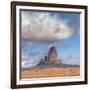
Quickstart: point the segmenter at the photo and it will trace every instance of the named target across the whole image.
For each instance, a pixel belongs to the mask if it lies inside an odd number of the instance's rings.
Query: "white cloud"
[[[24,39],[30,41],[38,41],[49,42],[62,39],[66,39],[70,37],[74,34],[75,31],[74,28],[69,25],[69,21],[67,20],[65,20],[61,18],[56,15],[51,16],[50,13],[46,12],[40,12],[42,13],[36,12],[22,11],[22,15],[21,13],[22,17],[22,39]]]
[[[21,67],[24,68],[29,68],[37,65],[37,64],[32,62],[32,60],[22,60]]]
[[[22,59],[21,63],[21,67],[22,69],[27,68],[28,68],[38,65],[36,64],[40,63],[34,60],[30,59],[31,58],[26,55],[22,55],[22,57],[21,61]]]
[[[53,46],[57,48],[69,48],[69,45],[66,44],[61,42],[62,43],[50,43],[48,44],[48,48],[51,48]]]
[[[77,59],[64,59],[60,61],[63,61],[61,62],[65,64],[76,65],[80,65],[80,59],[79,58]]]

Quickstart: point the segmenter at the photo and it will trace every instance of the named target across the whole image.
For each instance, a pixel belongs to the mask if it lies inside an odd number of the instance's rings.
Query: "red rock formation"
[[[55,47],[51,47],[48,53],[48,58],[52,64],[57,64],[58,63],[57,60],[57,53]]]

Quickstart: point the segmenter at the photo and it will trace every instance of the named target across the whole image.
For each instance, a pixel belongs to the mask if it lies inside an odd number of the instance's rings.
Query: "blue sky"
[[[21,11],[21,16],[22,20],[21,25],[21,33],[22,31],[21,38],[21,50],[22,64],[22,68],[32,67],[40,62],[41,58],[44,58],[44,56],[47,56],[48,52],[48,50],[51,48],[49,47],[55,46],[58,54],[58,59],[62,59],[63,58],[66,63],[69,62],[77,64],[80,60],[80,27],[80,13],[61,12],[56,12],[32,11]]]

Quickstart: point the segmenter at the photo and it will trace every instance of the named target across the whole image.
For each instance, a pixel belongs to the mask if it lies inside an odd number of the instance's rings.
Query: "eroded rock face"
[[[57,52],[55,48],[56,47],[52,47],[49,49],[48,56],[44,56],[44,60],[43,58],[39,64],[40,65],[51,65],[58,64],[58,61]]]
[[[48,53],[48,57],[49,61],[53,64],[57,64],[57,52],[55,48],[56,47],[51,47]]]

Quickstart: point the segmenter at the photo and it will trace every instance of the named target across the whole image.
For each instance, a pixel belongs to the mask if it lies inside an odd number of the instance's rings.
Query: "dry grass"
[[[54,67],[52,68],[50,68],[46,69],[48,68],[40,69],[26,70],[22,70],[21,74],[21,78],[24,78],[22,79],[27,78],[33,78],[46,77],[55,77],[60,76],[58,77],[63,76],[79,76],[80,74],[80,68],[78,67],[70,67],[64,68],[60,67],[60,68],[55,67],[57,68]]]

